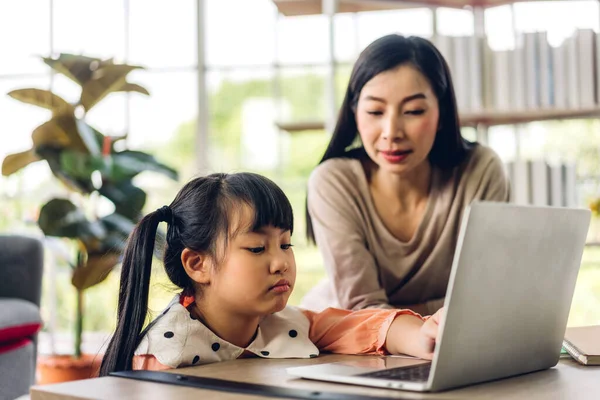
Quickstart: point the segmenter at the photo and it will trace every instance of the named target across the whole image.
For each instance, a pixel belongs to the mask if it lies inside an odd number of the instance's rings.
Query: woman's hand
[[[412,315],[401,315],[396,318],[390,327],[386,339],[386,347],[390,354],[404,354],[430,360],[432,359],[438,335],[438,328],[441,323],[441,318],[443,311],[443,307],[424,322],[419,318]]]

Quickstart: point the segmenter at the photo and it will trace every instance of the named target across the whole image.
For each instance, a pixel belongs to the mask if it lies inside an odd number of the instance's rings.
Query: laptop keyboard
[[[394,380],[419,382],[427,381],[430,373],[431,363],[424,364],[421,364],[414,366],[386,369],[359,375],[357,376],[381,379]]]

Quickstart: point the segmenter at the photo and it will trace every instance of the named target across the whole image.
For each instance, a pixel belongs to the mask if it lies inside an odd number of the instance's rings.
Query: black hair
[[[460,126],[455,93],[448,64],[434,45],[426,39],[414,36],[406,37],[394,33],[377,39],[364,49],[354,65],[332,137],[319,164],[333,158],[361,158],[368,157],[363,147],[349,149],[357,139],[359,134],[355,114],[360,94],[365,84],[380,73],[394,69],[402,65],[410,65],[414,67],[426,77],[431,86],[439,104],[439,129],[428,157],[431,164],[443,169],[450,169],[460,164],[466,156],[468,149],[473,145],[461,136]],[[307,222],[307,237],[309,241],[315,242],[311,219],[307,205],[305,213]]]
[[[281,188],[268,178],[252,173],[223,174],[219,173],[193,179],[181,189],[169,207],[163,207],[147,215],[139,222],[130,236],[124,253],[119,294],[116,330],[110,341],[101,366],[100,375],[104,376],[114,371],[131,370],[134,353],[142,338],[142,329],[147,316],[148,296],[152,261],[158,223],[166,220],[168,224],[164,257],[164,266],[169,279],[185,293],[195,293],[194,283],[185,271],[181,261],[181,255],[184,248],[208,254],[212,257],[217,257],[217,240],[222,234],[226,239],[231,233],[231,217],[237,208],[247,205],[253,209],[254,213],[251,230],[255,231],[266,225],[293,232],[293,216],[291,204]]]

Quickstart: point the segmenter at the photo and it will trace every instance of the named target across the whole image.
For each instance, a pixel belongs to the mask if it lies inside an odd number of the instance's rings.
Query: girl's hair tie
[[[157,214],[158,212],[159,219],[161,222],[165,222],[169,224],[172,224],[173,220],[173,216],[171,208],[166,205],[156,210]]]

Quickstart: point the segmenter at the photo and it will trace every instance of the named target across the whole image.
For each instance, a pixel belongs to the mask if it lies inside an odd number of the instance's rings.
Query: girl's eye
[[[426,111],[422,109],[417,109],[419,110],[410,110],[405,112],[405,114],[412,115],[421,115]]]
[[[265,249],[265,247],[263,246],[261,247],[259,247],[245,248],[249,251],[254,254],[258,254],[262,253]]]
[[[384,113],[380,111],[367,111],[368,116],[369,115],[376,116],[380,116]]]
[[[282,250],[287,250],[293,247],[293,245],[291,244],[282,244],[281,247]]]

